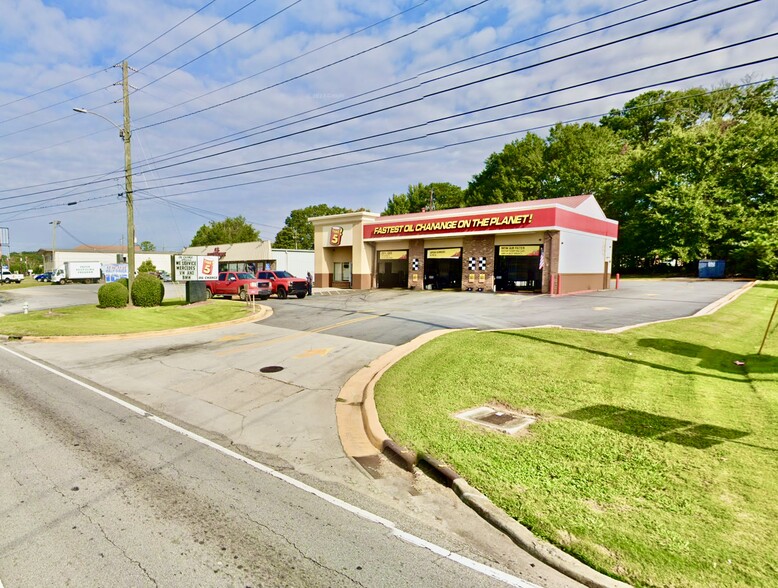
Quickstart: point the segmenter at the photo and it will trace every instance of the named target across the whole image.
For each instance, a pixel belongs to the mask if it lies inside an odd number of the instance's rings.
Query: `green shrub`
[[[133,281],[131,296],[133,304],[140,307],[160,306],[164,297],[164,285],[162,281],[154,275],[148,274],[139,274]]]
[[[138,273],[151,273],[156,272],[156,268],[150,259],[146,259],[148,260],[143,261],[137,269]]]
[[[129,297],[129,293],[127,287],[120,281],[103,284],[98,291],[99,308],[122,308],[128,305]]]
[[[129,291],[129,282],[128,278],[119,278],[121,279],[117,280],[120,284],[121,282]]]

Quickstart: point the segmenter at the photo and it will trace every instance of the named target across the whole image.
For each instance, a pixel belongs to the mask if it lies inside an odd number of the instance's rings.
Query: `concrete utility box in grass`
[[[207,296],[206,281],[186,281],[186,301],[188,305],[193,303],[207,300]]]
[[[725,273],[725,260],[700,260],[698,267],[698,278],[723,278]]]

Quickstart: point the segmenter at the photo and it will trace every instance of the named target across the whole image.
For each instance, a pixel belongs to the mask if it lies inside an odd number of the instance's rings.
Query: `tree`
[[[138,273],[145,273],[156,272],[156,268],[151,259],[147,259],[143,261],[137,269]]]
[[[542,197],[544,171],[545,167],[544,157],[546,145],[543,139],[532,133],[527,133],[524,138],[508,143],[501,152],[491,154],[486,160],[484,170],[474,176],[468,185],[465,195],[465,206],[471,206],[538,199]]]
[[[292,210],[290,214],[285,220],[285,225],[277,234],[272,247],[290,249],[314,249],[314,237],[313,224],[307,220],[312,217],[323,216],[353,212],[351,209],[323,204],[309,206],[305,208]]]
[[[148,252],[155,251],[156,249],[155,245],[151,242],[147,240],[140,242],[140,250]]]
[[[464,206],[464,191],[458,186],[445,182],[435,182],[428,184],[421,184],[409,185],[406,193],[394,194],[387,203],[382,215],[393,215],[419,212],[423,209],[443,209],[458,208]]]
[[[590,123],[561,125],[557,124],[550,131],[544,156],[545,167],[543,174],[543,197],[548,198],[571,196],[581,194],[596,194],[604,209],[608,210],[607,186],[618,166],[618,161],[622,154],[622,142],[611,129]]]
[[[259,241],[259,232],[250,225],[242,215],[237,217],[229,217],[222,221],[211,221],[208,225],[204,225],[199,228],[192,240],[190,246],[204,246],[222,244],[226,244]]]

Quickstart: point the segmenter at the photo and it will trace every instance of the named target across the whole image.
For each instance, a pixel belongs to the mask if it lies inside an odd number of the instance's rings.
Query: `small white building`
[[[45,271],[53,271],[57,268],[63,266],[65,262],[88,262],[93,261],[108,264],[127,263],[127,248],[123,246],[82,245],[74,249],[40,250],[43,255]],[[157,271],[165,271],[172,274],[171,256],[181,254],[177,251],[143,251],[136,247],[135,254],[135,263],[136,269],[145,261],[150,260]]]

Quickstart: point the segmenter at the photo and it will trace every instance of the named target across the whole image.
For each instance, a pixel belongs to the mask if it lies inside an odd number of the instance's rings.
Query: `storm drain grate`
[[[284,368],[281,366],[267,366],[260,368],[259,372],[264,373],[274,373],[282,371]]]
[[[536,421],[535,417],[503,409],[485,406],[475,408],[466,410],[454,415],[456,418],[509,434],[514,434],[527,427]]]

